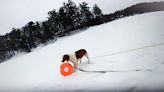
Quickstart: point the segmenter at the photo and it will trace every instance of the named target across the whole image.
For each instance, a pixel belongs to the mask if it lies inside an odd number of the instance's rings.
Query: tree
[[[97,5],[96,3],[93,7],[92,13],[93,11],[94,18],[98,18],[96,17],[102,18],[102,14],[103,15],[101,10]]]
[[[28,37],[29,43],[31,48],[36,48],[36,42],[35,44],[36,40],[36,36],[37,32],[36,29],[37,29],[34,22],[32,21],[29,22],[27,28],[28,26],[29,35],[29,39]]]
[[[51,32],[53,36],[57,35],[59,30],[59,22],[58,18],[59,20],[58,13],[57,14],[56,10],[53,10],[53,11],[48,12],[49,17],[48,20],[48,25],[50,25],[49,29]]]
[[[67,1],[69,2],[65,4],[64,7],[66,11],[66,15],[68,19],[67,23],[68,21],[68,24],[69,28],[70,26],[70,30],[74,29],[75,28],[76,28],[78,20],[79,20],[78,17],[79,13],[78,8],[75,3],[70,0]]]
[[[66,27],[66,20],[67,22],[66,16],[66,12],[64,8],[65,7],[61,7],[58,12],[58,17],[59,17],[58,21],[59,21],[60,30],[64,30]]]
[[[96,25],[102,24],[104,22],[103,19],[103,15],[101,10],[97,5],[96,3],[93,7],[93,8],[92,12],[94,17],[90,23],[91,26]]]
[[[90,10],[89,11],[90,7],[87,6],[89,5],[85,2],[82,2],[79,6],[80,10],[80,14],[81,14],[80,18],[81,22],[81,26],[85,26],[83,27],[88,26],[90,25],[88,25],[89,21],[93,18],[93,16]]]

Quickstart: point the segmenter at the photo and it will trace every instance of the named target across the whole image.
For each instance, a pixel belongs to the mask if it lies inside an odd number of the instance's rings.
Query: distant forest
[[[91,26],[98,25],[112,21],[123,17],[150,12],[156,11],[160,11],[164,10],[164,2],[160,2],[142,3],[134,5],[125,9],[120,10],[115,12],[111,14],[103,14],[101,9],[99,8],[97,4],[95,4],[91,9],[85,1],[81,3],[77,6],[73,1],[69,0],[67,1],[69,2],[64,2],[62,6],[57,10],[53,10],[48,12],[48,19],[45,21],[41,22],[35,21],[37,22],[30,21],[24,26],[21,28],[12,28],[12,32],[0,36],[0,62],[2,62],[9,59],[14,56],[18,53],[23,53],[21,52],[27,53],[31,52],[33,48],[34,50],[38,45],[42,44],[46,45],[49,41],[55,41],[59,38],[70,35],[71,34],[79,32],[84,30]]]

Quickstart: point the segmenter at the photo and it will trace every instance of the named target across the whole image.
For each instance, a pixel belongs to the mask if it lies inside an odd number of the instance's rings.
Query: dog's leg
[[[81,64],[81,59],[77,59],[77,63],[80,64]]]
[[[90,62],[89,57],[87,52],[85,55],[86,56],[88,60],[88,64],[89,64],[89,60]]]
[[[77,66],[79,64],[73,61],[70,61],[73,63],[74,67],[74,71],[75,73]]]
[[[81,65],[81,59],[79,59],[80,63]]]
[[[76,71],[77,67],[78,64],[76,63],[74,63],[74,73]]]

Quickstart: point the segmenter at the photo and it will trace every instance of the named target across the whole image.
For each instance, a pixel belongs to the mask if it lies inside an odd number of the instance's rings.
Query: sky
[[[47,12],[52,10],[54,9],[58,10],[58,8],[62,6],[63,2],[67,2],[67,0],[0,0],[0,35],[3,35],[11,31],[12,28],[20,28],[22,27],[30,21],[42,21],[46,20],[48,16],[47,13]],[[122,9],[137,3],[144,2],[160,1],[164,1],[164,0],[71,0],[73,1],[77,4],[84,1],[88,3],[91,8],[94,4],[97,4],[102,10],[105,14],[114,12],[114,11]]]

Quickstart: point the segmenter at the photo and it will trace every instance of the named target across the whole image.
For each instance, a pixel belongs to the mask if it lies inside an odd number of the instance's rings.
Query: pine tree
[[[66,5],[64,7],[66,11],[66,15],[68,19],[67,23],[68,21],[68,26],[72,27],[70,29],[70,30],[75,28],[78,21],[78,17],[79,11],[78,13],[78,8],[75,3],[70,0],[68,0],[68,4],[67,2]]]
[[[31,48],[30,47],[28,38],[26,34],[25,35],[25,31],[22,30],[21,35],[20,34],[22,41],[21,39],[20,45],[20,49],[24,52],[31,52]]]
[[[35,44],[36,38],[36,33],[37,35],[35,23],[32,21],[31,20],[28,24],[29,38],[30,47],[32,48],[36,48],[36,42]]]
[[[93,25],[98,25],[103,23],[103,15],[101,10],[97,5],[96,3],[93,7],[92,13],[93,13],[94,18],[90,23],[91,27]]]
[[[49,30],[50,30],[53,36],[56,36],[57,35],[59,30],[59,25],[58,14],[55,9],[54,11],[53,9],[53,11],[48,12],[49,18],[48,19],[48,23],[50,26]]]
[[[89,21],[91,21],[93,17],[93,16],[90,10],[89,11],[90,7],[87,6],[89,5],[85,2],[82,2],[79,7],[80,9],[81,16],[80,17],[81,22],[81,26],[85,27],[86,26],[90,26],[88,25]]]
[[[101,18],[102,18],[102,14],[103,15],[101,10],[97,5],[96,3],[93,7],[92,13],[93,11],[94,18],[98,18],[96,17]]]
[[[58,18],[59,16],[58,22],[59,20],[60,31],[64,30],[66,27],[66,20],[67,22],[66,17],[66,12],[64,8],[65,7],[61,7],[58,12]],[[65,4],[64,3],[64,5],[65,5]]]

